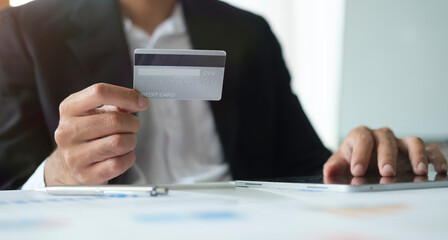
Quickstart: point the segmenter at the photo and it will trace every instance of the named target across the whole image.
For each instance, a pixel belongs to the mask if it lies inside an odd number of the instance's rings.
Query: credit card
[[[143,95],[151,99],[201,100],[212,100],[216,101],[221,99],[226,57],[226,52],[222,51],[208,50],[176,50],[144,49],[135,49],[134,78],[133,87]]]

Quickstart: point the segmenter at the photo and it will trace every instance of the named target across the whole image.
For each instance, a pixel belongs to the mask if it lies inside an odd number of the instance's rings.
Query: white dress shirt
[[[151,100],[150,99],[148,110],[138,113],[141,127],[137,134],[138,142],[134,151],[137,157],[135,165],[122,178],[118,178],[118,183],[129,184],[191,183],[200,182],[231,180],[228,163],[224,162],[220,139],[217,133],[212,112],[208,103],[203,101]],[[131,59],[133,59],[135,49],[140,48],[175,49],[191,49],[192,47],[185,23],[182,8],[179,2],[174,9],[172,15],[158,26],[151,36],[136,26],[128,19],[123,20],[124,31],[129,45]],[[44,179],[44,161],[23,186],[22,189],[33,189],[45,186]]]

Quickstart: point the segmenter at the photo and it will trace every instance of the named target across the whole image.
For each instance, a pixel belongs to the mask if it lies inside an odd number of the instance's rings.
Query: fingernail
[[[139,96],[139,100],[138,101],[139,107],[144,108],[147,106],[148,102],[147,98],[146,98],[143,96]]]
[[[427,172],[427,168],[425,163],[421,162],[420,162],[417,167],[418,171],[421,172]]]
[[[353,169],[353,175],[358,176],[360,176],[364,174],[364,170],[362,164],[357,164]]]
[[[447,171],[448,169],[447,170],[447,165],[446,164],[442,164],[441,167],[441,168],[443,171]]]
[[[383,173],[388,176],[392,176],[396,174],[395,173],[393,166],[390,164],[385,164],[383,167]]]

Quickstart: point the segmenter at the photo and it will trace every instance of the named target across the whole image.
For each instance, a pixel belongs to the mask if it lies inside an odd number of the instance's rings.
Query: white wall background
[[[352,128],[360,124],[366,124],[371,127],[390,126],[398,136],[417,135],[429,141],[443,141],[448,139],[448,1],[444,0],[347,0],[347,6],[342,89],[341,94],[340,139]]]

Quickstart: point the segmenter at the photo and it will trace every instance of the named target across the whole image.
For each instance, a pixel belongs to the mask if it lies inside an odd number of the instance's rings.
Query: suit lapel
[[[127,87],[132,87],[132,71],[130,57],[127,42],[124,35],[121,16],[118,5],[117,0],[76,0],[78,1],[70,20],[78,27],[78,33],[72,38],[68,39],[67,44],[81,64],[88,76],[87,79],[89,85],[99,82],[104,82]]]
[[[238,67],[239,65],[239,59],[236,55],[233,48],[226,43],[226,37],[218,30],[221,29],[219,19],[208,11],[209,5],[213,5],[215,1],[181,0],[184,12],[186,23],[192,44],[194,49],[224,50],[227,51],[226,69],[224,79],[222,101],[210,102],[214,117],[216,126],[221,139],[226,160],[232,165],[232,161],[236,159],[237,150],[239,135],[239,112],[238,97],[240,92],[239,75]]]

